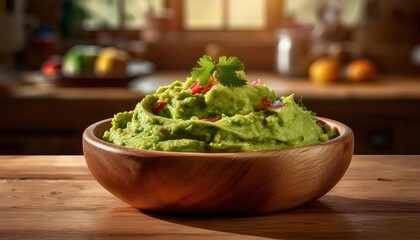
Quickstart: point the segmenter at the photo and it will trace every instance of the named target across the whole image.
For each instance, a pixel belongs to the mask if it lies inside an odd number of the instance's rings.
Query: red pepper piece
[[[261,99],[262,109],[268,109],[270,107],[271,103],[268,99],[264,98]]]
[[[193,83],[190,88],[192,92],[193,95],[200,93],[204,93],[208,91],[213,87],[219,83],[220,82],[213,81],[209,81],[209,83],[204,86],[200,86],[198,81],[197,81]]]
[[[161,102],[157,102],[155,106],[151,109],[151,111],[153,114],[157,114],[160,111],[166,106],[169,101],[169,98],[167,98]]]

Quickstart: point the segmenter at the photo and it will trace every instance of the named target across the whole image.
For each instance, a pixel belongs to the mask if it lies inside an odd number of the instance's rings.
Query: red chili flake
[[[167,98],[161,102],[157,102],[155,106],[155,108],[154,106],[151,110],[153,114],[156,114],[166,106],[170,99],[168,98]]]
[[[251,85],[254,86],[258,85],[258,83],[259,85],[261,81],[262,80],[258,79],[254,81],[253,81]]]

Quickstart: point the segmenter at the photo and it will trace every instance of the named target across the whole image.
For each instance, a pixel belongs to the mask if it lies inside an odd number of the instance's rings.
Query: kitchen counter
[[[297,209],[270,215],[239,217],[205,217],[169,216],[142,212],[130,207],[114,197],[99,185],[91,176],[85,163],[83,156],[0,156],[0,214],[2,218],[0,225],[0,239],[130,239],[136,237],[143,239],[292,239],[420,239],[420,156],[355,155],[347,172],[343,178],[328,194],[316,201]]]
[[[377,81],[365,83],[351,83],[343,81],[337,84],[325,85],[313,83],[306,78],[293,78],[281,76],[272,72],[250,72],[246,74],[250,81],[261,79],[262,83],[273,89],[278,96],[287,95],[294,93],[298,97],[303,97],[307,99],[371,99],[420,99],[420,76],[401,76],[397,75],[381,76]],[[50,84],[26,85],[18,85],[10,88],[10,95],[16,98],[45,98],[68,99],[85,99],[89,100],[94,99],[138,99],[148,94],[154,93],[158,87],[168,85],[176,80],[184,81],[190,74],[189,72],[169,71],[160,71],[133,81],[129,84],[128,88],[86,88],[56,87]]]

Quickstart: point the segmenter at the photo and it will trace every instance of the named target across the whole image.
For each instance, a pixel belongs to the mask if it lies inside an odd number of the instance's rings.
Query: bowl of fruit
[[[76,45],[68,50],[63,56],[51,56],[42,66],[41,71],[46,82],[60,86],[71,87],[126,87],[128,83],[135,79],[153,72],[154,66],[151,62],[140,59],[133,59],[126,51],[110,47],[101,47],[93,45]]]

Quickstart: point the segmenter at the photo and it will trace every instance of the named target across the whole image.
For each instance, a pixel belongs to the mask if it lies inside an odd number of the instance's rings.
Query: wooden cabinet
[[[82,154],[82,134],[85,128],[91,124],[102,119],[111,118],[117,112],[133,109],[137,102],[137,98],[127,99],[85,99],[71,99],[67,98],[61,99],[46,97],[31,97],[27,98],[0,100],[0,154]]]
[[[327,116],[344,123],[350,127],[353,131],[355,136],[355,154],[420,154],[420,144],[418,138],[420,134],[420,99],[390,100],[354,100],[337,100],[333,101],[325,100],[312,100],[306,101],[306,105],[320,116]]]

